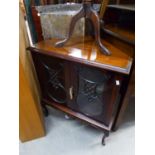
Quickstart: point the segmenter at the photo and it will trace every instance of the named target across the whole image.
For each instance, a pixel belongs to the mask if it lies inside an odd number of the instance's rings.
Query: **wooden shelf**
[[[110,35],[111,35],[117,38],[122,40],[123,41],[128,42],[126,43],[133,44],[134,46],[135,42],[135,32],[126,28],[120,27],[116,24],[108,24],[104,26],[103,29],[104,31]]]
[[[91,125],[104,130],[109,131],[111,130],[114,119],[113,117],[111,121],[109,125],[109,126],[104,125],[104,124],[99,122],[95,120],[90,118],[91,117],[88,117],[85,115],[78,112],[74,111],[71,109],[65,106],[58,103],[47,101],[49,100],[43,99],[43,102],[50,106],[52,106],[52,107],[64,112],[72,116],[88,123],[91,124]]]
[[[133,4],[111,4],[113,5],[108,5],[108,8],[112,8],[126,10],[131,11],[135,11],[135,5]]]

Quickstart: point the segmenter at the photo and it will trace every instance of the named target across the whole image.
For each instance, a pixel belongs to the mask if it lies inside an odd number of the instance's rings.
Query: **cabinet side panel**
[[[28,82],[26,78],[22,64],[20,62],[19,80],[19,90],[20,88],[19,97],[19,133],[20,139],[22,142],[30,140],[41,137],[45,135],[45,131],[37,109],[36,106],[35,102],[32,96],[32,95]]]
[[[25,141],[39,137],[44,135],[45,134],[44,123],[43,115],[39,104],[40,100],[40,95],[38,90],[37,81],[35,77],[35,72],[33,66],[32,59],[31,61],[31,56],[28,52],[27,53],[25,48],[29,46],[29,42],[25,23],[23,14],[21,10],[20,9],[19,20],[19,32],[20,42],[19,47],[20,67],[20,82],[19,80],[20,87],[19,100],[20,107],[19,111],[20,134],[19,132],[20,139],[21,141]]]

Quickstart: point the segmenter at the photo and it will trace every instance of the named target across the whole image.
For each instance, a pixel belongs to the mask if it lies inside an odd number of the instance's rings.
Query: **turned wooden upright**
[[[102,53],[106,55],[110,55],[112,53],[101,43],[100,36],[100,20],[98,14],[94,9],[93,11],[92,4],[92,0],[83,0],[83,4],[80,10],[73,16],[70,24],[69,29],[67,36],[64,40],[60,41],[55,44],[57,46],[55,47],[60,47],[64,46],[64,45],[70,38],[72,34],[76,23],[79,19],[83,17],[85,18],[89,18],[91,20],[94,27],[95,37],[96,42],[100,49]]]

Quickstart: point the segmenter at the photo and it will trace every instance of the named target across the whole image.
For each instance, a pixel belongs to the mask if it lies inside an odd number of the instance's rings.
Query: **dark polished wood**
[[[132,57],[133,53],[127,52],[125,50],[123,51],[117,48],[110,43],[105,41],[102,41],[107,48],[111,50],[111,56],[106,56],[101,53],[100,50],[93,39],[90,37],[87,37],[83,38],[72,38],[64,47],[58,48],[54,46],[57,41],[57,39],[48,40],[42,41],[36,44],[32,47],[27,48],[31,50],[41,53],[57,57],[64,59],[81,63],[108,70],[119,72],[125,74],[129,74],[130,72],[131,67],[132,63]]]
[[[31,8],[33,21],[34,23],[35,30],[37,35],[37,42],[40,41],[44,40],[43,39],[42,30],[41,25],[40,16],[38,16],[38,13],[36,9],[35,10],[35,6],[32,6]]]
[[[96,45],[96,41],[100,35],[98,30],[94,39],[90,37],[78,38],[70,38],[72,34],[76,21],[82,17],[87,17],[91,18],[95,29],[99,29],[99,21],[96,12],[92,13],[90,4],[91,0],[85,1],[85,9],[82,8],[73,18],[71,24],[71,28],[69,32],[68,38],[58,43],[58,39],[47,40],[39,42],[31,47],[28,48],[32,54],[42,92],[41,100],[43,105],[49,105],[70,115],[103,130],[105,133],[102,140],[102,144],[105,145],[105,139],[109,134],[112,129],[116,129],[119,125],[128,103],[126,102],[128,97],[131,92],[130,85],[130,76],[133,67],[134,51],[134,31],[130,31],[130,27],[122,27],[119,22],[115,25],[115,10],[112,14],[113,17],[106,21],[105,25],[103,27],[107,32],[103,34],[103,40],[100,40]],[[86,76],[86,80],[93,82],[92,78],[98,80],[96,88],[89,87],[87,91],[92,93],[92,89],[98,96],[97,88],[103,84],[99,82],[99,78],[93,78],[96,77],[100,77],[103,79],[104,75],[109,75],[109,81],[105,80],[103,90],[107,90],[100,94],[99,98],[94,96],[93,107],[91,101],[87,100],[84,95],[89,95],[84,92],[86,84],[81,82]],[[58,100],[48,95],[48,89],[50,88],[52,93],[55,94],[57,87],[63,88],[65,91],[65,96],[62,91],[56,93],[58,98],[64,96],[64,100]],[[102,49],[101,44],[112,53],[110,56],[104,55]],[[103,110],[96,115],[90,111],[91,107]],[[60,46],[64,46],[58,48],[55,46],[56,42]],[[58,76],[61,66],[63,71]],[[102,74],[98,74],[97,71],[102,72]],[[118,11],[116,17],[120,15]],[[109,19],[108,15],[105,19]]]
[[[65,106],[58,104],[54,102],[49,102],[49,101],[45,99],[41,100],[48,105],[53,107],[66,113],[72,116],[88,123],[91,124],[91,125],[103,130],[110,131],[114,120],[112,119],[111,118],[111,122],[109,126],[104,125],[104,124],[94,120],[95,119],[92,119],[81,113],[74,111],[71,109]]]
[[[127,28],[122,28],[114,24],[108,24],[103,27],[102,28],[106,33],[121,40],[122,41],[123,41],[129,44],[134,45],[135,43],[135,35],[134,31],[126,29]]]
[[[120,103],[120,107],[119,110],[115,119],[115,121],[112,128],[113,131],[116,131],[120,125],[123,119],[123,117],[126,111],[127,107],[130,103],[130,99],[133,97],[135,97],[135,69],[133,66],[133,68],[129,82],[128,87],[124,96],[121,105]]]
[[[132,53],[133,61],[135,61],[135,12],[135,0],[117,0],[119,1],[113,3],[107,6],[107,9],[103,17],[102,17],[104,21],[104,26],[101,27],[102,35],[103,38],[121,50],[125,50]],[[113,126],[113,130],[117,130],[119,126],[120,125],[126,111],[128,104],[130,104],[130,99],[132,95],[134,99],[134,86],[135,88],[134,79],[135,79],[134,74],[135,67],[133,63],[133,65],[129,75],[123,85],[123,93],[120,106],[119,106],[116,118],[115,117],[115,122]]]
[[[119,4],[115,4],[109,5],[108,4],[107,9],[103,17],[101,18],[104,20],[104,24],[101,28],[104,32],[105,33],[110,35],[114,38],[118,39],[131,45],[132,47],[135,43],[135,13],[134,6],[133,2],[123,3],[125,1],[120,1]]]
[[[110,57],[102,54],[100,50],[91,37],[87,37],[83,38],[72,38],[64,47],[58,48],[54,46],[57,39],[42,41],[36,44],[32,47],[28,48],[32,53],[34,63],[37,73],[40,85],[42,92],[42,101],[43,105],[49,105],[62,111],[70,115],[101,129],[106,133],[102,140],[102,144],[104,144],[104,140],[107,136],[111,130],[113,124],[118,110],[119,102],[119,96],[121,96],[120,90],[125,74],[129,74],[132,63],[132,53],[122,51],[111,44],[104,41],[105,45],[112,51],[112,55]],[[82,88],[82,83],[80,83],[81,77],[85,77],[87,75],[87,80],[90,81],[89,79],[91,75],[93,76],[97,74],[102,78],[106,75],[109,80],[106,80],[106,84],[104,83],[104,87],[103,91],[99,98],[95,98],[94,104],[101,106],[102,111],[98,114],[93,116],[89,112],[89,110],[84,111],[78,106],[82,106],[86,100],[85,107],[90,107],[89,100],[84,96],[78,94],[85,89],[85,83]],[[55,98],[51,95],[49,95],[49,87],[52,93],[53,92],[56,92],[58,87],[62,87],[65,91],[66,95],[63,95],[60,91],[56,96],[59,98]],[[88,86],[89,91],[91,92],[95,90],[95,94],[97,94],[97,87],[94,88]],[[62,95],[67,97],[63,102],[59,99]],[[61,74],[60,74],[59,70],[63,66]],[[86,72],[79,72],[82,68]],[[85,100],[79,100],[81,96]],[[98,86],[103,84],[103,83],[97,83]],[[119,81],[119,84],[116,84],[116,81]],[[102,101],[105,103],[102,105]],[[87,72],[88,74],[84,74]]]
[[[135,11],[135,5],[133,4],[118,4],[120,5],[116,4],[112,5],[114,4],[106,6],[109,8],[123,9],[124,10],[131,11]]]
[[[61,47],[65,45],[63,44],[66,44],[69,40],[72,35],[75,25],[78,20],[83,17],[89,19],[90,19],[90,22],[91,20],[94,27],[94,33],[96,42],[99,47],[101,52],[106,55],[111,55],[111,51],[102,44],[100,37],[100,20],[98,14],[92,7],[92,0],[83,0],[83,4],[81,8],[77,13],[77,14],[73,16],[70,23],[69,30],[67,34],[67,36],[64,40],[60,41],[55,44],[57,48],[58,47]],[[104,3],[102,4],[106,5],[108,4]]]
[[[104,134],[102,140],[102,145],[105,145],[105,137],[106,139],[109,135],[109,132],[104,132]]]
[[[88,66],[73,62],[61,59],[59,59],[53,56],[48,56],[45,54],[38,54],[37,52],[33,51],[32,50],[32,54],[37,73],[40,84],[40,85],[42,92],[42,98],[50,101],[51,102],[57,102],[57,104],[62,104],[77,111],[80,111],[84,113],[87,111],[82,111],[81,108],[79,110],[79,105],[83,106],[79,103],[84,101],[84,102],[87,107],[90,107],[90,104],[87,103],[87,97],[83,96],[85,100],[81,101],[79,97],[81,97],[78,92],[80,92],[87,89],[83,87],[80,83],[79,85],[79,81],[81,81],[81,77],[86,77],[84,78],[88,81],[92,81],[91,83],[93,82],[90,76],[95,76],[95,73],[100,76],[97,79],[101,81],[95,82],[95,77],[94,82],[98,85],[93,88],[92,86],[86,88],[91,92],[95,90],[95,94],[93,95],[101,95],[98,97],[93,97],[94,103],[99,106],[101,106],[102,111],[100,111],[98,115],[93,118],[97,120],[108,126],[111,125],[110,121],[111,122],[113,114],[114,105],[118,103],[119,102],[115,102],[117,99],[118,94],[119,96],[119,91],[121,84],[122,79],[120,75],[119,74],[110,72],[92,67],[88,67]],[[52,92],[56,92],[55,85],[56,87],[60,86],[62,89],[62,85],[64,86],[66,99],[62,102],[63,101],[59,99],[64,95],[59,91],[56,96],[57,96],[55,99],[53,95],[51,95]],[[104,81],[104,89],[102,90],[96,88],[100,88],[97,86],[103,86],[103,77],[106,80],[106,84]],[[62,72],[59,72],[61,66],[63,66],[63,68]],[[82,75],[80,71],[81,69],[85,69]],[[116,80],[118,81],[119,80],[120,85],[116,85]],[[61,80],[61,84],[59,84],[60,82],[55,83],[56,80],[59,81]],[[51,91],[49,96],[49,87]],[[104,105],[102,105],[102,102],[104,102]],[[69,91],[72,89],[72,92]],[[95,103],[96,101],[98,104]],[[89,114],[91,115],[90,111]],[[89,72],[89,77],[88,75]],[[104,100],[101,99],[103,98]],[[78,101],[77,100],[78,97]]]

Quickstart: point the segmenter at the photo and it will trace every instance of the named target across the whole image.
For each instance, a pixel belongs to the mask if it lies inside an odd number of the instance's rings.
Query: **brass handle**
[[[73,87],[70,87],[69,90],[69,95],[71,101],[73,98]]]

